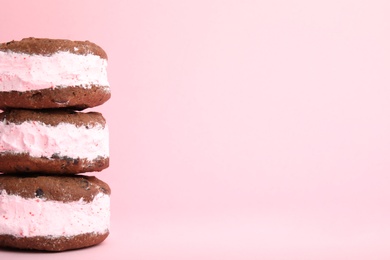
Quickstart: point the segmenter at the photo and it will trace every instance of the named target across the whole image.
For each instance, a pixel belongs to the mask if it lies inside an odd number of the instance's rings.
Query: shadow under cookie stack
[[[107,101],[111,95],[107,77],[107,56],[103,49],[91,42],[50,39],[27,38],[20,41],[14,41],[0,44],[0,110],[0,157],[0,247],[50,251],[61,251],[86,247],[98,244],[108,236],[110,221],[110,188],[107,184],[95,177],[81,174],[101,171],[109,166],[109,139],[105,118],[99,112],[82,112],[81,110],[98,106]]]

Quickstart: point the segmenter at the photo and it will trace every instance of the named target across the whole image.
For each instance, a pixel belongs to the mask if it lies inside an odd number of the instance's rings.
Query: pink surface
[[[111,167],[97,176],[109,183],[112,189],[112,225],[110,237],[99,246],[83,250],[55,254],[56,259],[114,258],[125,259],[390,259],[390,220],[390,72],[390,2],[386,0],[348,0],[312,1],[308,0],[244,1],[105,1],[47,0],[25,1],[15,0],[2,3],[0,14],[0,42],[31,36],[90,40],[102,46],[108,52],[108,75],[112,90],[112,100],[96,109],[104,114],[110,126],[111,142]],[[0,251],[0,259],[52,259],[53,254]]]

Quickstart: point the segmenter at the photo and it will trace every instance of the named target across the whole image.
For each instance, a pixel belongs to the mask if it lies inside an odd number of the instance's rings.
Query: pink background
[[[132,1],[62,0],[8,1],[2,0],[0,14],[0,42],[31,36],[93,41],[103,47],[109,55],[109,77],[113,96],[109,102],[95,109],[105,115],[111,130],[111,167],[96,176],[110,184],[112,191],[112,225],[110,238],[97,247],[57,254],[31,253],[0,250],[1,259],[107,259],[363,259],[390,259],[390,33],[390,0],[329,0],[325,1],[297,0],[219,1],[215,0],[193,1]]]

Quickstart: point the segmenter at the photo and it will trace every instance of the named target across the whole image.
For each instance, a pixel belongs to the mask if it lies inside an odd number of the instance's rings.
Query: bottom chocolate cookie
[[[108,230],[106,233],[90,233],[68,237],[65,236],[61,237],[45,237],[41,236],[31,237],[18,237],[10,235],[0,235],[0,246],[7,248],[13,248],[29,250],[56,251],[63,251],[83,248],[88,247],[99,244],[106,239],[109,234]]]
[[[0,247],[53,251],[61,251],[88,247],[102,242],[109,235],[110,217],[110,189],[108,185],[95,177],[79,175],[73,176],[29,175],[0,174]]]
[[[27,154],[7,153],[0,153],[0,159],[1,163],[0,167],[0,171],[6,173],[20,173],[22,174],[42,172],[46,174],[75,174],[87,172],[101,171],[109,166],[109,158],[99,157],[93,160],[65,157],[53,156],[49,158],[41,157],[33,157]]]

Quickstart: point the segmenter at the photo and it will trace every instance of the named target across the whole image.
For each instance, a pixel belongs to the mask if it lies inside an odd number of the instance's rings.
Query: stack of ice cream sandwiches
[[[109,166],[109,142],[108,129],[104,118],[99,112],[86,112],[81,110],[101,105],[112,96],[107,78],[107,55],[102,48],[88,41],[77,41],[54,39],[25,38],[20,41],[13,41],[0,44],[0,234],[0,247],[52,251],[60,251],[88,247],[102,242],[109,235],[110,217],[110,187],[104,182],[93,176],[82,173],[101,171]]]

